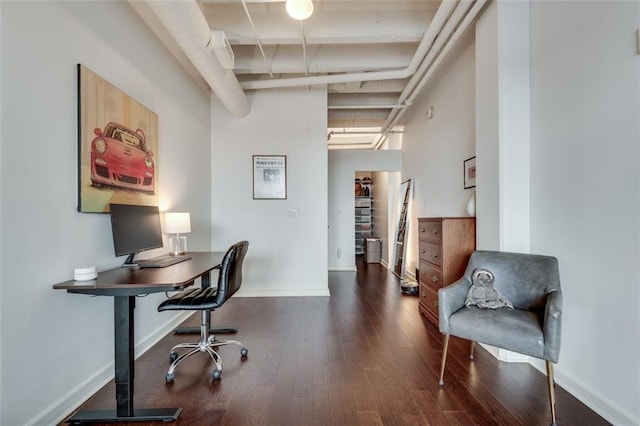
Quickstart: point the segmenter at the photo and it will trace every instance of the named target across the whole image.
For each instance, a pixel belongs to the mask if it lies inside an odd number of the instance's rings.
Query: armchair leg
[[[442,357],[440,374],[439,385],[443,387],[444,383],[443,379],[445,366],[448,347],[449,339],[450,335],[448,334],[444,334],[443,351]]]
[[[551,412],[551,425],[554,426],[556,425],[556,420],[555,399],[555,388],[554,390],[555,383],[553,369],[553,363],[550,361],[546,361],[547,377],[549,397]]]
[[[471,342],[470,349],[470,360],[474,360],[474,350],[476,342],[472,340]]]

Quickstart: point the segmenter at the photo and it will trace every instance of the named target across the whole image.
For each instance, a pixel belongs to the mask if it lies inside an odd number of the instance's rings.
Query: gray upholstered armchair
[[[440,375],[440,385],[444,384],[443,378],[449,339],[451,335],[471,340],[471,360],[475,341],[545,360],[547,368],[547,377],[552,420],[552,424],[556,424],[553,364],[557,362],[560,348],[561,328],[562,298],[557,259],[553,257],[527,254],[487,251],[475,251],[470,258],[464,275],[461,279],[438,291],[439,327],[444,336],[444,343]],[[465,305],[474,272],[481,267],[493,273],[493,287],[512,303],[514,308],[485,309]]]

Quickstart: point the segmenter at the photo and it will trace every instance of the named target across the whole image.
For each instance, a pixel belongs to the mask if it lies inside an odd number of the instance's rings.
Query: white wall
[[[210,214],[209,95],[192,82],[125,3],[121,2],[1,2],[1,98],[0,265],[2,414],[0,425],[54,424],[113,376],[113,300],[108,297],[90,297],[52,290],[52,284],[72,278],[73,267],[95,265],[101,270],[119,265],[123,260],[114,257],[108,215],[77,213],[77,142],[76,63],[82,63],[159,115],[159,193],[161,206],[189,210],[193,216],[193,231],[189,236],[190,248],[204,250],[210,247],[209,218]],[[160,294],[141,299],[136,307],[136,349],[138,353],[152,344],[168,330],[175,315],[157,312],[155,308],[164,295]],[[105,22],[118,23],[115,31]]]
[[[475,103],[474,46],[472,34],[469,33],[452,52],[428,86],[428,91],[407,117],[403,139],[403,160],[402,181],[411,178],[414,183],[413,204],[408,242],[406,270],[413,272],[418,265],[417,230],[417,221],[418,217],[467,216],[466,204],[473,191],[464,189],[463,174],[463,164],[464,160],[475,155]],[[430,120],[426,114],[429,106],[433,106],[433,116]]]
[[[476,23],[475,43],[476,47],[476,95],[475,99],[476,115],[476,164],[477,168],[476,183],[476,248],[484,250],[500,250],[500,227],[501,221],[500,198],[500,185],[499,146],[500,136],[499,127],[500,123],[499,104],[498,39],[498,18],[496,2],[492,2],[483,13],[481,17]]]
[[[372,172],[374,204],[373,205],[373,236],[381,239],[381,263],[388,266],[389,264],[389,244],[392,237],[389,233],[393,228],[390,224],[390,218],[391,214],[389,200],[389,172]]]
[[[251,112],[245,119],[234,119],[215,98],[212,102],[212,224],[213,249],[222,249],[239,240],[246,239],[250,244],[243,276],[243,285],[238,296],[328,296],[327,247],[327,157],[326,139],[327,103],[326,89],[289,89],[257,92],[250,96]],[[287,155],[287,200],[252,200],[252,155]]]
[[[522,252],[529,252],[529,179],[530,119],[530,41],[529,15],[531,6],[526,2],[494,2],[487,9],[478,23],[476,35],[476,108],[478,116],[476,122],[478,175],[477,180],[478,205],[477,212],[478,221],[482,223],[477,235],[477,248]]]
[[[355,208],[354,189],[354,182],[355,172],[360,170],[375,171],[401,171],[401,150],[380,150],[376,151],[368,150],[333,150],[329,153],[328,214],[329,221],[328,238],[328,264],[329,270],[338,271],[355,271],[355,241],[354,237],[355,223],[354,212]],[[340,256],[337,255],[340,248]]]
[[[636,268],[640,259],[640,176],[637,165],[639,157],[640,72],[634,37],[640,14],[640,2],[533,2],[529,4],[500,2],[491,4],[477,24],[477,67],[478,247],[532,252],[553,255],[559,259],[564,298],[562,351],[555,375],[559,384],[614,424],[640,424],[640,370],[636,355],[640,347],[640,318],[638,312],[640,274]],[[524,163],[527,136],[526,129],[530,124],[530,160]],[[529,106],[519,104],[528,97],[528,87],[530,91],[530,123],[522,114]],[[526,68],[526,57],[513,61],[531,46],[530,69]],[[543,363],[532,359],[532,363],[542,370]],[[530,36],[521,31],[530,25]],[[528,179],[521,173],[529,169]]]
[[[0,401],[3,400],[2,394],[3,372],[2,374],[3,356],[4,350],[3,345],[2,330],[0,326]],[[0,176],[2,176],[2,163],[3,165],[2,156],[3,148],[1,143],[3,134],[2,125],[2,111],[3,103],[0,102]],[[2,75],[2,68],[0,65],[0,99],[3,99],[2,94],[2,84],[3,80]],[[0,235],[3,235],[2,207],[0,209]],[[2,50],[2,31],[0,31],[0,64],[1,66]],[[0,289],[0,318],[2,318],[2,292]],[[3,419],[3,412],[2,405],[0,402],[0,419]],[[0,5],[0,27],[1,29],[2,17],[2,8]],[[1,271],[2,267],[2,263],[0,260],[0,286],[2,282],[1,279],[2,275]],[[0,183],[0,200],[3,200],[2,190],[2,186]],[[2,259],[2,248],[3,244],[0,243],[0,259]]]
[[[530,218],[530,166],[530,5],[526,2],[493,2],[484,12],[477,25],[476,38],[476,107],[478,114],[476,121],[476,142],[478,173],[476,190],[480,201],[477,210],[478,233],[476,244],[477,249],[499,250],[517,252],[529,252]],[[501,360],[528,362],[529,357],[512,352],[483,345]]]
[[[640,167],[640,57],[637,53],[635,39],[640,20],[640,3],[636,1],[618,2],[531,2],[532,47],[531,251],[557,255],[559,261],[564,297],[562,343],[557,378],[559,383],[615,424],[625,425],[640,424],[640,316],[638,306],[640,299]]]

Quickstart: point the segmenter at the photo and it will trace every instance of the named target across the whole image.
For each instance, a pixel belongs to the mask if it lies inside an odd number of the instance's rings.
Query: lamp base
[[[187,250],[187,241],[186,236],[180,236],[178,235],[170,237],[169,241],[170,255],[175,256],[184,255]]]

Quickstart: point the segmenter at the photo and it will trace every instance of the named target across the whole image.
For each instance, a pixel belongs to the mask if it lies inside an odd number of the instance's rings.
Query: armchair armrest
[[[438,290],[439,329],[441,333],[449,334],[449,319],[452,314],[464,307],[467,294],[471,286],[471,282],[467,277],[462,277],[461,279],[445,287]]]
[[[543,333],[545,349],[544,358],[555,363],[558,359],[560,347],[561,335],[562,300],[562,293],[559,289],[548,294],[545,309],[543,323]]]

